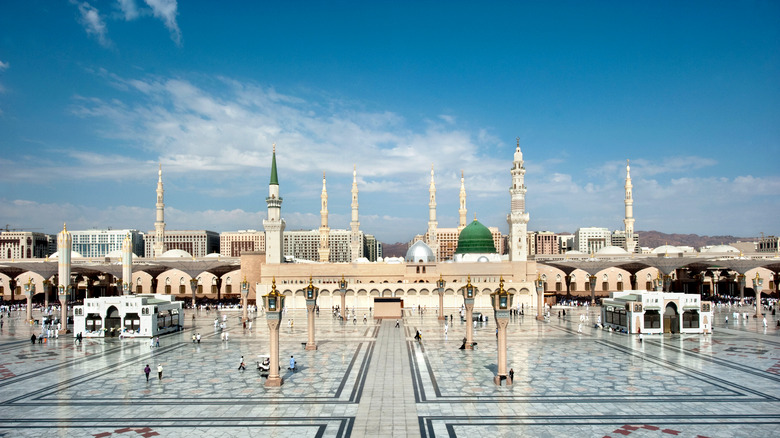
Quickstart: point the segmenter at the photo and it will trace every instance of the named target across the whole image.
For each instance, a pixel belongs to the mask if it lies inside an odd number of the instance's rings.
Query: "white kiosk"
[[[139,294],[85,299],[83,305],[74,307],[74,333],[81,333],[85,337],[153,337],[163,334],[178,331],[183,327],[183,318],[182,303],[174,301],[173,296],[154,294]]]
[[[711,333],[713,316],[711,303],[707,301],[701,301],[700,295],[671,292],[633,291],[611,292],[610,298],[602,300],[601,315],[604,327],[619,331],[630,333],[656,334],[667,333],[689,333],[694,334]]]

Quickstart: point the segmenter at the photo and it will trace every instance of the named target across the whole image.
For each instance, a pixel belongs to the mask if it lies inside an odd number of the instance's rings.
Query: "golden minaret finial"
[[[273,149],[273,153],[275,154],[276,146],[275,141],[272,145]]]
[[[516,137],[516,140],[517,148],[519,148],[519,137],[520,136]]]
[[[63,232],[67,232],[66,223],[64,223],[63,226]]]

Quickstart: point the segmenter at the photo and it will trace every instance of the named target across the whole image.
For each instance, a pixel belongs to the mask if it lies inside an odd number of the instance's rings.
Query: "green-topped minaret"
[[[275,152],[275,143],[273,147],[272,158],[271,174],[270,179],[270,185],[274,185],[278,186],[279,185],[278,181],[277,170]]]
[[[285,222],[281,217],[281,211],[282,199],[279,193],[279,188],[274,143],[273,147],[271,173],[269,188],[269,194],[266,200],[268,212],[267,219],[263,221],[266,239],[266,263],[271,264],[279,264],[284,260],[283,251],[283,234],[285,227]]]

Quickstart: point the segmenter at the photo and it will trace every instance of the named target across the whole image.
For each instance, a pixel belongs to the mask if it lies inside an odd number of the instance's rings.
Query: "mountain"
[[[400,242],[391,244],[383,243],[382,245],[383,253],[383,257],[405,257],[408,249],[408,243]]]
[[[730,244],[739,241],[753,241],[758,240],[754,237],[737,237],[729,235],[723,236],[702,236],[695,234],[669,234],[656,231],[638,231],[639,239],[639,244],[644,247],[654,248],[666,244],[676,246],[689,246],[697,249],[703,246],[725,244]]]

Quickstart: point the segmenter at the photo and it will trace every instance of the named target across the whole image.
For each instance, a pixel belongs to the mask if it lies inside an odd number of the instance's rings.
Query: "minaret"
[[[328,197],[326,187],[326,183],[325,172],[323,172],[323,184],[321,196],[321,225],[319,230],[320,234],[320,243],[318,251],[319,253],[319,261],[325,263],[329,262],[330,251],[328,237],[329,239],[328,214]]]
[[[462,170],[461,175],[461,185],[459,198],[460,200],[459,215],[459,219],[458,234],[467,226],[467,220],[466,197],[465,185],[464,174]]]
[[[352,201],[351,206],[352,210],[350,226],[351,226],[351,238],[350,245],[351,261],[355,262],[358,258],[362,256],[362,242],[359,230],[358,207],[358,191],[356,177],[356,165],[353,168],[353,181],[351,193],[352,193]]]
[[[630,253],[634,253],[636,249],[636,242],[634,240],[634,226],[633,209],[632,184],[630,174],[630,170],[629,161],[627,160],[626,170],[625,191],[625,217],[624,221],[625,235],[625,250]]]
[[[263,221],[263,226],[265,231],[266,247],[266,264],[278,264],[282,263],[284,259],[283,250],[283,234],[286,223],[281,217],[281,211],[282,199],[279,194],[279,187],[275,154],[275,143],[273,147],[271,173],[269,187],[269,195],[266,199],[267,207],[267,219]]]
[[[525,210],[525,200],[526,188],[524,184],[524,177],[525,171],[522,153],[520,149],[518,136],[516,150],[514,154],[513,166],[511,171],[512,179],[512,185],[510,189],[511,199],[511,211],[507,218],[509,226],[509,257],[510,261],[527,261],[527,226],[529,219],[529,215]]]
[[[431,249],[436,258],[436,262],[440,259],[439,252],[439,246],[437,232],[437,228],[438,224],[436,214],[436,192],[434,176],[434,167],[432,163],[431,170],[431,176],[429,188],[429,213],[428,230],[427,234],[428,238],[427,244]]]
[[[72,235],[67,231],[65,223],[63,229],[58,235],[58,288],[58,296],[61,306],[61,320],[63,333],[66,333],[67,327],[67,301],[68,295],[72,293],[71,286],[71,263],[72,241]]]
[[[121,289],[123,294],[132,294],[132,259],[133,255],[132,248],[132,240],[129,232],[124,239],[122,245],[122,278],[123,286]]]
[[[164,215],[164,194],[162,178],[161,163],[158,172],[158,180],[156,192],[157,194],[156,210],[155,233],[155,238],[153,250],[154,256],[157,257],[161,256],[165,252],[164,237],[165,228]]]

